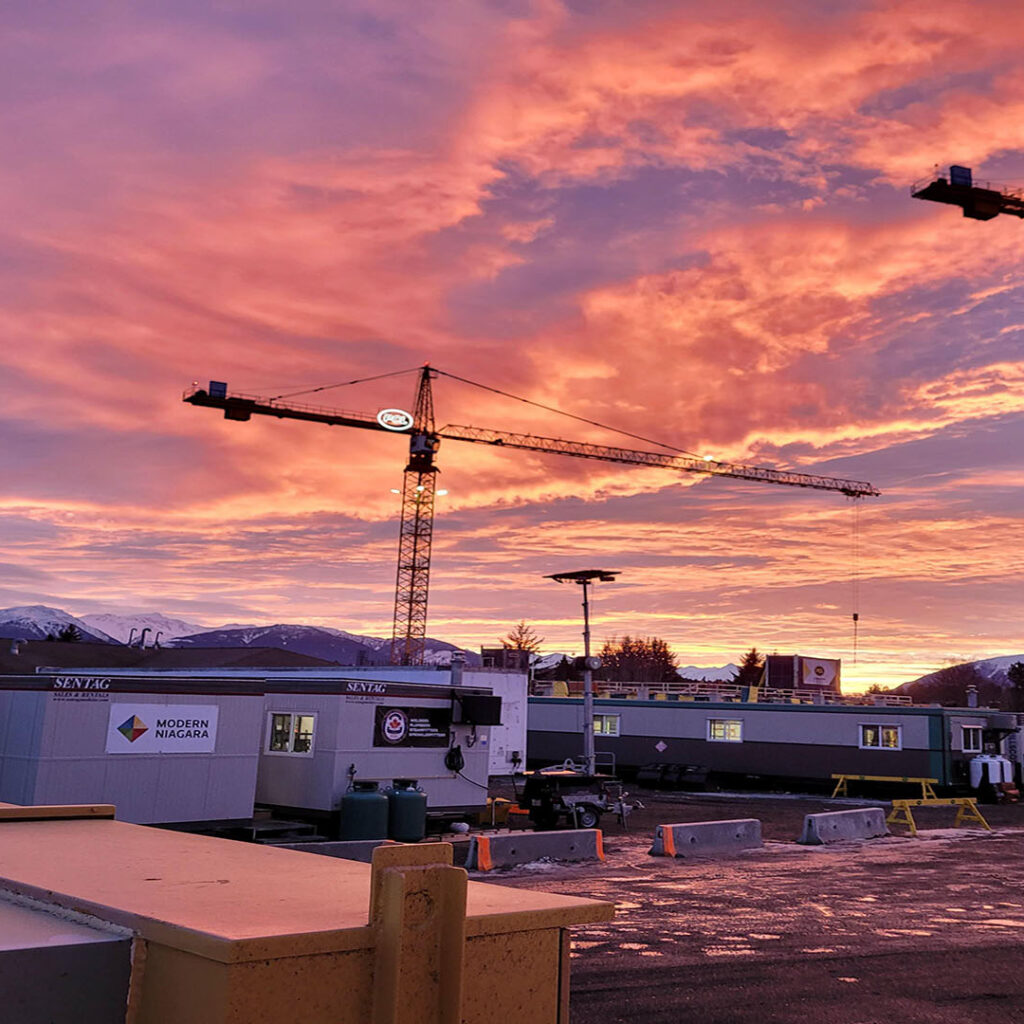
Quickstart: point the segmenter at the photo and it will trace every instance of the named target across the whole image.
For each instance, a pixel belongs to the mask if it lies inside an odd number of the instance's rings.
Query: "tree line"
[[[602,664],[592,673],[596,680],[613,682],[658,682],[680,680],[677,656],[672,652],[664,639],[656,636],[634,636],[627,634],[619,638],[606,640],[597,652]],[[524,620],[520,620],[502,640],[502,646],[509,650],[525,651],[532,655],[538,655],[544,639]],[[738,671],[731,682],[737,685],[755,685],[759,682],[764,664],[764,657],[754,647],[743,656]],[[544,673],[545,677],[567,681],[582,679],[582,667],[573,659],[563,656],[562,661]]]

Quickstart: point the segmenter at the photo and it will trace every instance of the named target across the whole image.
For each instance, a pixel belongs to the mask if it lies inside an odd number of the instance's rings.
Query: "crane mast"
[[[631,465],[641,465],[783,485],[834,491],[856,499],[881,493],[867,482],[737,464],[678,453],[653,452],[455,424],[436,429],[431,381],[439,372],[426,365],[420,370],[413,414],[391,408],[374,415],[361,412],[331,410],[240,394],[229,394],[225,383],[211,381],[207,391],[196,387],[184,394],[183,401],[197,406],[221,409],[228,420],[245,421],[259,415],[409,435],[409,455],[403,478],[401,520],[390,660],[395,665],[415,665],[423,662],[425,648],[430,565],[437,473],[435,458],[441,439],[453,440]]]
[[[425,648],[430,564],[437,472],[434,457],[440,442],[435,430],[431,379],[436,373],[425,365],[421,371],[414,409],[408,461],[403,476],[401,519],[390,663],[397,665],[422,664]]]

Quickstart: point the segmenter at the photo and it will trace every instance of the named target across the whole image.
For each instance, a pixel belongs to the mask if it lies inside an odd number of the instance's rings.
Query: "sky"
[[[893,685],[955,661],[1024,652],[1021,482],[1024,465],[1024,222],[1006,215],[985,223],[910,196],[910,184],[956,162],[993,181],[1024,184],[1024,6],[1008,0],[693,2],[689,0],[452,0],[444,4],[347,0],[43,1],[0,11],[0,606],[45,603],[74,613],[159,611],[204,624],[300,622],[388,636],[392,619],[403,437],[263,418],[239,424],[180,401],[192,382],[227,381],[232,390],[271,396],[407,369],[411,373],[295,399],[368,412],[410,405],[422,363],[575,415],[716,459],[866,480],[883,492],[874,499],[444,442],[432,569],[428,634],[464,645],[492,644],[524,618],[554,651],[581,649],[579,590],[542,579],[546,573],[595,567],[622,571],[594,594],[594,642],[628,634],[664,637],[684,664],[719,665],[757,649],[843,659],[844,686]],[[441,377],[434,383],[438,421],[644,448],[645,444]]]

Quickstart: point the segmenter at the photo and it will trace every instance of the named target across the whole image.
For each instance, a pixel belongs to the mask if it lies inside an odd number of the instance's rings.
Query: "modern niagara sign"
[[[105,752],[113,754],[193,753],[211,753],[215,750],[219,708],[215,705],[117,704],[110,706]]]

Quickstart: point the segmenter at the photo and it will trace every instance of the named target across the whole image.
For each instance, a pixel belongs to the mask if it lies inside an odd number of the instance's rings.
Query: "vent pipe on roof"
[[[451,677],[450,679],[452,687],[461,686],[465,661],[465,653],[461,651],[452,651],[450,667]]]
[[[967,688],[967,707],[972,708],[978,708],[978,690],[976,685],[970,684]]]
[[[19,639],[11,639],[9,642],[9,653],[16,656],[20,654],[20,648],[22,641]]]

